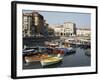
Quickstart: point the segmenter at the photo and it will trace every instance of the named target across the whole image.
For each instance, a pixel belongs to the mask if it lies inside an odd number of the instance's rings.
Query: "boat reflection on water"
[[[44,68],[56,68],[60,66],[63,62],[64,61],[59,61],[61,62],[57,63],[45,66],[41,66]]]
[[[63,61],[61,61],[58,63],[53,64],[45,66],[43,66],[39,63],[41,62],[39,61],[35,62],[25,63],[22,65],[24,66],[23,69],[34,69],[47,68],[56,68],[62,65],[63,63]]]

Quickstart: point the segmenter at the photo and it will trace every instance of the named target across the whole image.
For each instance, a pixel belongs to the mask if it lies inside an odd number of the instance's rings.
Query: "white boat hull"
[[[59,58],[55,57],[59,60],[51,61],[46,62],[46,58],[45,60],[42,60],[40,61],[42,66],[44,66],[42,67],[46,66],[58,63],[63,60],[61,59],[63,58]]]

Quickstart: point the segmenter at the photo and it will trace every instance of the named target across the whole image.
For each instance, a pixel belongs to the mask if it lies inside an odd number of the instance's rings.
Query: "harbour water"
[[[76,51],[75,53],[71,53],[67,55],[65,55],[62,61],[62,62],[55,64],[50,66],[44,67],[41,66],[40,62],[35,62],[27,63],[23,62],[23,69],[36,69],[49,68],[55,68],[68,67],[80,67],[84,66],[82,67],[87,66],[91,66],[91,56],[89,56],[85,54],[86,50],[87,49],[85,49],[78,47],[77,46]]]

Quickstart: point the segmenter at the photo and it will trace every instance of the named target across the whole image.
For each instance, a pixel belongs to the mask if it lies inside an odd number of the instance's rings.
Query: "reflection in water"
[[[44,67],[43,68],[39,61],[37,62],[27,63],[23,62],[23,69],[34,69],[47,68],[51,68],[64,67],[75,67],[86,66],[90,66],[91,64],[91,56],[87,56],[86,53],[85,55],[86,49],[76,48],[76,52],[74,53],[69,54],[71,53],[69,53],[66,55],[64,57],[62,61],[62,62],[48,66]],[[90,49],[89,48],[89,50],[90,50]]]
[[[64,63],[61,61],[58,63],[46,66],[42,67],[45,68],[53,68],[58,67],[62,64]]]
[[[85,51],[85,55],[89,57],[91,56],[91,50],[90,49],[86,49]]]

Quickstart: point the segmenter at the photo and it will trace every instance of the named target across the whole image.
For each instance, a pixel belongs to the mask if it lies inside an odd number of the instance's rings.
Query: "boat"
[[[56,42],[51,41],[53,42],[47,42],[46,40],[45,45],[48,46],[50,48],[54,48],[58,46],[58,43]]]
[[[71,53],[75,53],[76,51],[76,49],[69,44],[70,43],[64,42],[64,45],[59,45],[58,49],[59,49],[64,51],[64,54]]]
[[[68,50],[67,48],[56,48],[61,51],[59,53],[61,53],[63,56],[67,54]],[[62,52],[61,52],[62,51]]]
[[[37,50],[33,49],[29,49],[27,50],[23,50],[23,60],[25,57],[26,56],[34,55],[32,54]]]
[[[59,53],[58,56],[49,57],[41,60],[40,62],[43,67],[46,66],[52,65],[57,63],[61,62],[63,58],[59,56],[61,55]]]
[[[30,49],[28,50],[23,50],[23,53],[27,53],[34,52],[36,50],[34,49]]]
[[[76,49],[74,48],[71,47],[67,48],[68,50],[67,54],[68,53],[75,53],[76,51]]]
[[[76,51],[76,49],[71,47],[67,47],[69,48],[57,48],[58,50],[63,51],[63,55],[66,56],[64,55],[75,53]]]
[[[38,55],[29,56],[25,56],[25,61],[26,63],[33,62],[41,61],[43,59],[47,58],[49,56],[46,54],[36,54]]]

